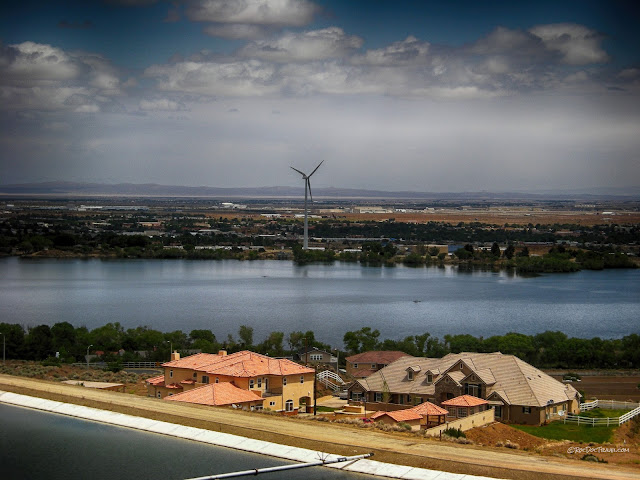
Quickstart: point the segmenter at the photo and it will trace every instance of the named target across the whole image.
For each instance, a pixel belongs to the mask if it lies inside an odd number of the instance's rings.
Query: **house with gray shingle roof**
[[[368,409],[377,409],[372,403],[381,403],[383,398],[388,398],[392,408],[405,408],[428,401],[440,405],[446,401],[462,395],[469,395],[486,400],[495,411],[496,419],[504,422],[523,424],[541,424],[551,420],[564,418],[567,412],[577,413],[579,409],[579,393],[571,386],[560,382],[515,356],[498,353],[463,353],[449,354],[442,358],[403,357],[365,378],[357,380],[349,389],[349,399],[366,401]]]

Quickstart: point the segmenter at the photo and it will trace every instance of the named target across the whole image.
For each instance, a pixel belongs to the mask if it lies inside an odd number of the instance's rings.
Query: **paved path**
[[[416,467],[487,476],[527,480],[558,479],[596,479],[627,480],[640,478],[640,470],[634,468],[588,463],[583,461],[541,456],[521,451],[503,451],[487,448],[452,444],[405,435],[393,435],[376,431],[356,429],[343,425],[309,421],[273,415],[246,412],[192,405],[183,405],[152,398],[114,392],[102,391],[50,382],[0,375],[0,390],[8,391],[111,410],[161,420],[295,446],[348,456],[373,452],[377,461],[408,465]]]

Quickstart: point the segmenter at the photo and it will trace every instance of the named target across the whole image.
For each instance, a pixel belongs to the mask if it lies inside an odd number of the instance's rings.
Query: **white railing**
[[[316,378],[320,382],[327,387],[335,391],[341,388],[344,382],[340,376],[330,370],[325,370],[317,374]]]
[[[159,368],[161,364],[162,363],[156,362],[123,362],[122,365],[123,368]]]

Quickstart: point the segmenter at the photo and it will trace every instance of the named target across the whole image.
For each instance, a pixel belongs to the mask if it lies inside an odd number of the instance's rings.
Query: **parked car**
[[[348,398],[348,390],[344,389],[346,390],[341,390],[339,393],[339,398],[342,400],[347,400]]]

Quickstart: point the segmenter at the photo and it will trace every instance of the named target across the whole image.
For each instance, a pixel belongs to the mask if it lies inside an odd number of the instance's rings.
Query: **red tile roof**
[[[384,416],[388,416],[396,422],[400,422],[420,420],[423,417],[410,409],[404,409],[402,410],[392,411],[388,412],[378,411],[371,415],[372,419],[376,420]]]
[[[201,371],[213,375],[221,375],[246,378],[264,375],[288,375],[314,373],[314,369],[302,366],[292,361],[285,359],[278,359],[248,351],[242,351],[230,355],[198,354],[165,363],[162,367],[182,368]]]
[[[430,402],[425,402],[412,408],[411,410],[418,414],[423,416],[428,415],[446,415],[450,412]]]
[[[148,383],[155,386],[164,386],[164,375],[160,375],[155,377],[149,378],[145,381]]]
[[[163,399],[171,401],[177,401],[214,406],[220,406],[253,402],[262,402],[263,398],[250,391],[241,389],[228,382],[222,382],[207,385],[166,397]]]
[[[464,394],[466,395],[459,396],[452,399],[441,402],[441,405],[459,407],[471,407],[489,404],[486,400]]]
[[[346,361],[353,363],[366,363],[389,364],[398,359],[409,355],[400,351],[369,351],[346,357]]]

